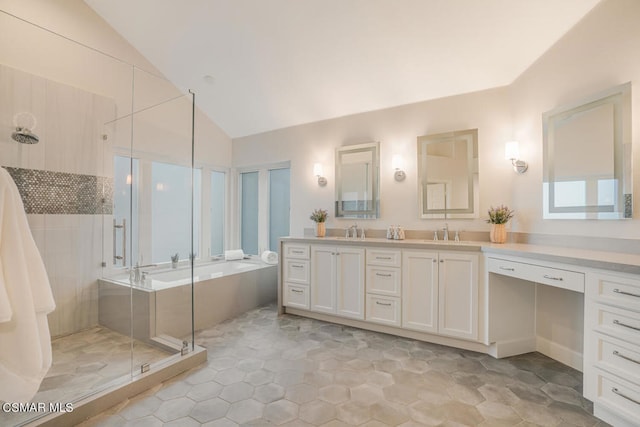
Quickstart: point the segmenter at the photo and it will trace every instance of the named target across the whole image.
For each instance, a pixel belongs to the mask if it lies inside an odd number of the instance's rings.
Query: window
[[[275,169],[269,170],[269,250],[279,252],[279,238],[285,236],[289,236],[290,212],[290,168],[284,168],[282,169]]]
[[[259,254],[258,234],[259,202],[259,172],[247,172],[241,174],[241,247],[246,254]]]
[[[210,254],[215,255],[224,253],[225,226],[226,192],[226,173],[217,171],[211,171],[210,211],[210,224],[211,228],[210,239]]]
[[[245,253],[257,255],[266,249],[278,252],[278,243],[280,237],[289,235],[290,225],[290,173],[289,162],[281,164],[268,166],[256,169],[239,172],[239,193],[240,245]]]
[[[152,240],[151,254],[153,263],[170,261],[172,255],[178,253],[180,259],[187,259],[192,251],[191,240],[192,221],[191,216],[192,211],[191,168],[168,163],[152,162],[151,208]],[[193,212],[193,248],[199,248],[201,199],[201,169],[194,169],[193,180],[194,195]]]

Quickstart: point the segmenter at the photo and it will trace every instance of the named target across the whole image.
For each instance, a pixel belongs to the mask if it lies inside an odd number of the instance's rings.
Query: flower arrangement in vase
[[[501,205],[495,208],[492,205],[488,211],[489,219],[486,219],[488,223],[492,224],[490,232],[490,240],[494,243],[505,243],[507,236],[505,225],[514,215],[514,211],[503,205]]]
[[[321,209],[315,209],[310,216],[310,219],[316,223],[316,237],[324,237],[326,233],[325,223],[328,216],[328,211]]]

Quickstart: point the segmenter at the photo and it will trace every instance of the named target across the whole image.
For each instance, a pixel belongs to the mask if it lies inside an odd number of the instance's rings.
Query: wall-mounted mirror
[[[336,181],[336,208],[335,213],[336,217],[359,218],[377,218],[379,214],[379,142],[340,147],[336,149],[335,177]]]
[[[418,163],[420,214],[420,218],[475,218],[478,214],[478,154],[477,129],[473,129],[417,137]]]
[[[573,104],[556,108],[543,114],[544,147],[543,217],[550,219],[623,219],[632,217],[631,131],[631,84],[626,83]]]

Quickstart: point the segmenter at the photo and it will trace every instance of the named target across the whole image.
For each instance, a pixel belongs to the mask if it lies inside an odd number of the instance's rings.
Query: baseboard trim
[[[562,345],[539,336],[536,336],[536,351],[537,351],[549,357],[575,369],[581,372],[583,371],[583,356],[581,353]]]
[[[536,337],[534,336],[518,339],[496,342],[490,345],[488,354],[496,358],[502,358],[536,351]]]

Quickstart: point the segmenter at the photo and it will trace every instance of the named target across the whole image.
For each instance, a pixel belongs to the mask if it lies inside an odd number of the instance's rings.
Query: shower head
[[[12,139],[20,143],[25,144],[35,144],[39,142],[38,136],[32,133],[29,129],[20,127],[16,127],[16,131],[12,133]]]

